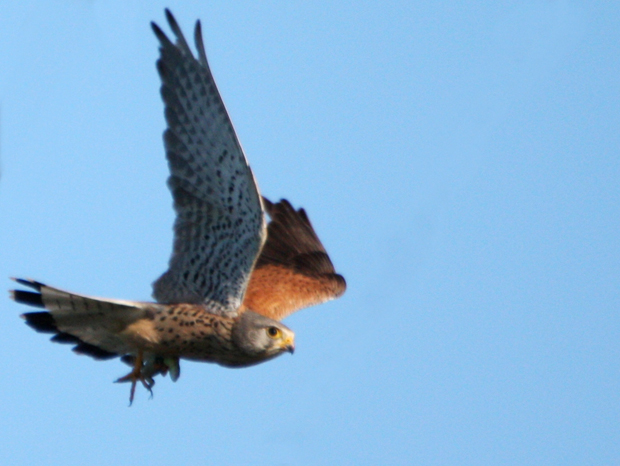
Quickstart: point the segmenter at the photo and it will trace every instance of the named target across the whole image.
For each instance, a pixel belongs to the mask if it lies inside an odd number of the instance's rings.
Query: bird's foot
[[[138,381],[140,381],[145,388],[149,391],[151,399],[153,396],[152,388],[156,382],[148,375],[143,374],[142,367],[143,369],[143,363],[142,352],[139,352],[134,361],[134,365],[132,371],[128,374],[116,380],[115,383],[131,382],[130,396],[129,401],[129,406],[132,405],[135,393],[135,389]]]

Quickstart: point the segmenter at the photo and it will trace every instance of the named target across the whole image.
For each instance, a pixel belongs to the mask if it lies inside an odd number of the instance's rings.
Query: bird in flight
[[[209,68],[203,43],[200,20],[196,22],[194,38],[198,56],[194,56],[173,15],[165,9],[167,20],[176,39],[174,44],[154,22],[150,24],[160,44],[160,57],[157,62],[167,125],[164,142],[170,173],[168,180],[175,211],[173,250],[168,270],[152,284],[155,303],[97,298],[64,291],[30,279],[13,279],[19,284],[33,290],[11,289],[11,297],[17,302],[46,310],[22,314],[28,325],[39,332],[54,334],[51,341],[74,344],[73,351],[101,360],[119,357],[133,368],[116,382],[131,382],[130,405],[139,380],[151,393],[155,376],[169,374],[175,382],[180,374],[179,358],[215,363],[228,367],[246,367],[270,360],[284,353],[294,351],[294,332],[279,321],[299,309],[339,297],[346,289],[345,279],[338,274],[303,209],[295,210],[286,199],[273,203],[262,197]]]

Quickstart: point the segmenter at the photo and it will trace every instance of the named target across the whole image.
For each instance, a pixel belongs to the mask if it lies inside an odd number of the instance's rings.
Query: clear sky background
[[[152,401],[140,386],[133,407],[127,408],[129,386],[110,383],[129,369],[119,361],[96,362],[31,331],[17,316],[28,309],[5,298],[1,306],[0,457],[1,464],[124,465],[218,464],[225,465],[620,465],[620,7],[613,2],[572,1],[446,2],[220,1],[5,1],[0,1],[0,165],[0,276],[8,290],[10,276],[24,276],[88,295],[149,300],[152,281],[164,271],[171,251],[173,219],[162,140],[164,121],[155,64],[159,47],[148,23],[154,19],[168,32],[162,8],[170,7],[188,37],[200,17],[213,72],[263,193],[273,199],[286,198],[306,208],[338,271],[346,277],[349,289],[342,299],[297,313],[285,322],[297,332],[297,352],[253,368],[235,370],[185,361],[179,382],[159,378]]]

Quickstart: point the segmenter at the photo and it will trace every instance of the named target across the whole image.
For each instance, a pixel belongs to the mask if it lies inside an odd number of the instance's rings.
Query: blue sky
[[[95,362],[32,332],[17,316],[27,309],[5,299],[0,315],[3,376],[0,380],[0,456],[7,465],[37,464],[406,465],[618,464],[620,460],[620,182],[620,10],[613,2],[541,1],[509,2],[316,2],[97,1],[3,2],[0,23],[0,171],[0,277],[26,276],[86,295],[148,300],[152,281],[165,270],[171,249],[173,216],[161,135],[165,125],[156,72],[157,44],[148,22],[165,25],[163,7],[170,7],[188,37],[200,17],[212,70],[264,195],[304,206],[349,289],[342,299],[300,312],[285,320],[297,333],[297,352],[241,371],[185,361],[179,382],[159,379],[152,400],[139,388],[133,408],[127,408],[128,386],[110,383],[127,370],[119,361]]]

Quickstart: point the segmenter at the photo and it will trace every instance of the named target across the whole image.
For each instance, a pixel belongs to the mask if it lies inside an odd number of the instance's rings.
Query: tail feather
[[[11,279],[22,285],[27,286],[36,290],[37,291],[41,291],[41,288],[45,286],[45,285],[41,283],[31,279],[13,278]]]
[[[107,351],[103,349],[85,342],[81,340],[77,337],[68,333],[60,331],[57,327],[52,314],[48,312],[34,312],[22,314],[28,325],[39,333],[52,333],[56,334],[50,340],[57,343],[75,344],[72,350],[77,354],[81,354],[90,356],[97,360],[105,360],[114,358],[119,356],[119,354]]]
[[[22,315],[28,325],[37,332],[54,334],[51,340],[58,343],[74,344],[73,351],[79,354],[85,354],[99,360],[108,359],[132,352],[132,347],[121,336],[123,329],[141,319],[150,317],[148,305],[136,302],[93,298],[63,291],[29,279],[12,279],[21,284],[37,291],[11,290],[11,296],[16,302],[34,307],[45,308],[48,312],[29,312]]]
[[[56,334],[50,340],[57,343],[76,344],[73,350],[76,353],[90,356],[97,360],[107,360],[119,356],[119,354],[107,351],[103,349],[85,342],[81,340],[77,337],[68,333],[60,331],[57,327],[52,314],[48,312],[34,312],[21,315],[30,327],[41,333],[52,333]]]
[[[51,338],[51,341],[59,343],[66,343],[70,344],[77,343],[75,344],[82,343],[80,339],[74,336],[64,332],[60,332]]]
[[[39,293],[21,290],[13,290],[11,296],[12,299],[19,303],[36,307],[45,308],[45,306],[42,299],[42,295]]]
[[[96,360],[106,360],[114,358],[119,356],[119,354],[107,351],[103,349],[93,345],[84,342],[80,342],[79,344],[72,349],[76,354],[87,355],[91,357]]]
[[[25,313],[20,316],[25,319],[27,324],[32,328],[38,332],[45,333],[55,333],[59,332],[53,317],[50,313],[46,312],[33,312],[29,313]]]

